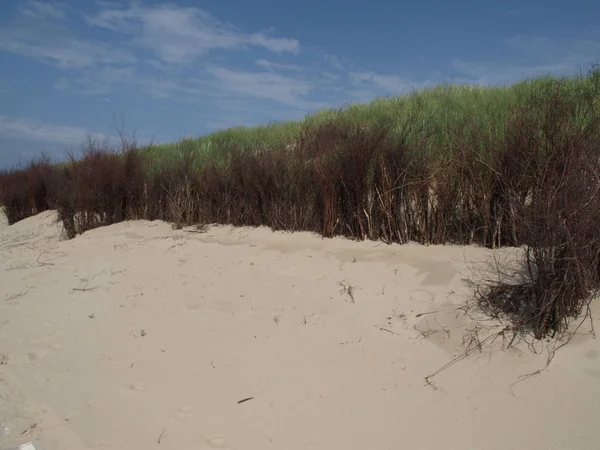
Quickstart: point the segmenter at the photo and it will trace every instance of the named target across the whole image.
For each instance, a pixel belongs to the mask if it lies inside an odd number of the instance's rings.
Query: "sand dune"
[[[471,292],[465,281],[495,255],[509,256],[514,250],[490,251],[475,247],[396,245],[322,238],[306,233],[274,233],[266,229],[211,227],[203,232],[191,229],[176,231],[163,222],[127,222],[89,232],[70,241],[64,240],[54,212],[47,212],[10,226],[0,222],[0,422],[10,433],[0,438],[0,449],[38,438],[50,450],[111,449],[358,449],[589,449],[599,447],[598,418],[600,411],[600,350],[587,321],[569,345],[561,349],[547,371],[510,387],[521,376],[543,367],[548,355],[543,343],[537,343],[534,352],[523,343],[510,352],[497,347],[474,353],[440,373],[427,386],[424,378],[464,352],[463,339],[477,329],[482,340],[501,326],[463,308]]]

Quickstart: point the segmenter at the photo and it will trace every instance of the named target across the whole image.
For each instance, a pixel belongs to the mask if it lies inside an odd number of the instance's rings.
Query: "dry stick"
[[[426,385],[432,385],[431,379],[440,373],[444,371],[458,362],[464,359],[476,350],[481,350],[484,344],[485,344],[489,341],[492,343],[500,336],[506,331],[510,328],[507,327],[499,332],[491,335],[486,338],[482,341],[480,341],[475,345],[466,349],[465,352],[454,358],[449,362],[441,367],[433,373],[425,377]]]
[[[354,292],[355,286],[348,284],[347,284],[343,281],[339,282],[340,287],[341,285],[340,294],[346,293],[351,299],[352,303],[355,303]]]
[[[242,399],[237,402],[238,404],[242,404],[243,403],[251,400],[255,398],[253,397],[250,397]]]
[[[417,314],[415,317],[417,318],[423,316],[423,315],[434,314],[440,311],[432,311],[430,312],[426,312]]]
[[[21,297],[26,294],[29,289],[30,288],[25,288],[20,292],[16,294],[14,294],[6,298],[5,301],[9,301]]]
[[[384,331],[394,335],[401,336],[400,334],[388,329],[382,327],[378,328],[382,331]]]
[[[513,396],[515,396],[513,389],[512,389],[515,385],[543,372],[547,369],[553,360],[555,356],[557,351],[568,344],[573,338],[579,329],[583,324],[589,316],[590,322],[592,325],[591,333],[595,338],[595,332],[593,328],[593,320],[590,306],[588,301],[586,308],[586,313],[573,332],[567,334],[568,337],[566,341],[561,344],[557,346],[555,340],[553,349],[549,350],[549,354],[545,366],[533,372],[523,375],[519,376],[518,379],[509,386],[510,391]]]
[[[91,291],[97,289],[98,287],[97,285],[96,287],[88,288],[72,288],[72,291],[76,291],[81,292]]]
[[[164,438],[166,431],[166,429],[164,429],[161,433],[158,438],[157,443],[160,445],[163,438]]]

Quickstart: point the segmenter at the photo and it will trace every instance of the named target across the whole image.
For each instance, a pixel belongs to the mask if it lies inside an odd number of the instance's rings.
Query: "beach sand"
[[[127,222],[86,232],[72,240],[61,239],[61,227],[51,210],[11,226],[0,221],[0,423],[9,433],[0,437],[0,449],[38,439],[50,450],[143,449],[185,450],[223,448],[236,449],[358,449],[600,449],[600,348],[586,320],[570,343],[559,350],[547,370],[527,379],[518,378],[545,367],[549,342],[521,343],[511,350],[503,350],[500,337],[495,346],[476,351],[436,375],[428,385],[424,379],[464,352],[463,340],[478,333],[480,341],[500,330],[502,325],[466,308],[473,293],[465,279],[480,276],[495,256],[514,258],[518,250],[493,251],[476,247],[399,245],[320,238],[314,234],[219,226],[174,231],[168,223],[143,221]]]

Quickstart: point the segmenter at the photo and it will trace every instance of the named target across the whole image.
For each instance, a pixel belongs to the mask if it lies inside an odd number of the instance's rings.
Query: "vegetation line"
[[[0,172],[0,200],[11,224],[47,209],[56,209],[69,238],[94,228],[130,219],[166,220],[178,226],[217,223],[239,226],[268,226],[275,230],[312,231],[330,237],[335,235],[394,243],[419,242],[425,244],[476,244],[489,247],[524,246],[527,251],[520,280],[492,280],[477,289],[478,302],[490,315],[508,317],[516,330],[532,332],[538,339],[566,328],[567,320],[580,314],[600,285],[600,70],[578,78],[530,80],[510,87],[480,88],[444,86],[393,99],[380,99],[368,105],[355,105],[340,111],[324,111],[297,122],[246,129],[232,129],[201,138],[163,146],[140,148],[123,137],[120,149],[90,140],[80,157],[58,165],[43,157],[22,168]]]

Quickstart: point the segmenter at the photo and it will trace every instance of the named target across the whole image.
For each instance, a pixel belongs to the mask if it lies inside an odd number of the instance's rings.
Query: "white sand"
[[[122,449],[329,449],[600,449],[600,350],[585,324],[571,343],[559,351],[548,370],[511,387],[518,377],[543,367],[548,355],[543,344],[537,343],[538,355],[521,345],[522,352],[500,350],[474,353],[433,378],[437,390],[425,385],[424,378],[460,354],[462,337],[478,323],[461,311],[471,292],[463,280],[473,267],[493,255],[490,251],[473,247],[388,246],[371,242],[356,243],[341,239],[324,240],[308,233],[288,234],[261,229],[210,228],[206,234],[175,231],[163,222],[130,222],[95,230],[69,241],[59,240],[60,228],[52,211],[10,226],[0,224],[0,355],[0,421],[11,433],[0,438],[0,449],[38,438],[51,450]],[[353,301],[339,283],[352,287]]]

